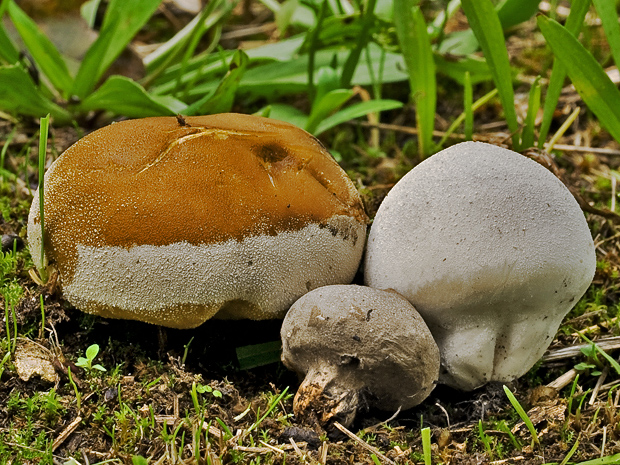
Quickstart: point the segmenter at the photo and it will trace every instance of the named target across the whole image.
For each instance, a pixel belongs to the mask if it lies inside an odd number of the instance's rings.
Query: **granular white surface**
[[[295,300],[310,290],[327,284],[348,283],[353,279],[363,250],[365,227],[347,217],[331,219],[330,223],[349,222],[352,230],[348,240],[328,228],[310,225],[296,232],[284,232],[274,236],[249,237],[241,241],[231,240],[223,243],[197,246],[182,242],[162,246],[142,245],[129,248],[78,246],[78,261],[75,274],[71,282],[62,287],[66,299],[81,310],[112,316],[145,321],[175,327],[190,327],[198,325],[228,305],[221,317],[280,318]]]
[[[524,374],[538,359],[551,341],[564,315],[573,307],[589,286],[595,270],[594,246],[584,215],[570,192],[553,174],[535,162],[517,153],[487,144],[470,142],[456,145],[436,154],[417,166],[398,182],[380,206],[369,235],[365,265],[366,284],[380,289],[393,288],[409,299],[425,319],[440,347],[444,370],[443,382],[470,390],[490,380],[508,381]]]

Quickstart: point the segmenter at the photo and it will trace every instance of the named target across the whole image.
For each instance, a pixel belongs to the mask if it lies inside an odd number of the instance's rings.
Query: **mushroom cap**
[[[331,384],[340,384],[339,393],[347,389],[360,391],[368,405],[385,410],[407,409],[421,403],[433,389],[439,373],[439,351],[426,324],[412,305],[403,297],[394,292],[384,291],[356,285],[331,285],[313,290],[295,302],[285,317],[281,330],[283,345],[282,360],[287,367],[303,376],[322,376],[330,378],[326,384],[327,390],[335,390]],[[303,385],[311,385],[312,381],[307,378]]]
[[[38,195],[34,196],[29,218],[28,237],[35,265],[39,268],[51,266],[58,271],[65,298],[82,310],[108,317],[133,319],[179,328],[193,328],[213,316],[259,319],[282,317],[290,305],[307,291],[326,284],[350,282],[358,268],[364,244],[367,219],[358,193],[347,175],[314,137],[293,125],[265,118],[238,114],[223,114],[188,118],[160,117],[118,122],[91,133],[72,146],[53,163],[45,176],[45,250],[48,263],[40,263],[41,234]]]
[[[376,288],[393,288],[412,302],[428,324],[441,351],[443,371],[439,381],[464,390],[473,389],[491,380],[508,381],[523,375],[533,366],[551,342],[563,318],[585,292],[593,277],[596,264],[594,246],[584,215],[571,193],[552,173],[537,163],[515,152],[484,143],[466,142],[451,147],[438,153],[416,166],[395,185],[379,208],[369,235],[365,263],[365,283]]]

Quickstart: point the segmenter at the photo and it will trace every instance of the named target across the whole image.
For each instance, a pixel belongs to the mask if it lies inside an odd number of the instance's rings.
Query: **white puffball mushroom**
[[[335,420],[346,426],[352,423],[359,408],[365,406],[391,411],[410,408],[422,402],[434,388],[439,372],[439,351],[425,322],[409,302],[395,291],[384,291],[356,285],[330,285],[313,290],[296,301],[285,317],[281,330],[283,348],[282,361],[288,368],[305,377],[294,399],[294,412],[303,422],[314,423],[329,427]]]
[[[467,142],[445,149],[416,166],[395,185],[379,208],[369,234],[365,264],[365,283],[376,288],[393,288],[412,302],[428,324],[441,351],[442,361],[441,382],[463,390],[472,390],[489,381],[510,381],[526,373],[542,355],[551,342],[563,318],[584,294],[593,278],[596,262],[593,240],[582,211],[568,189],[549,171],[537,163],[515,152],[485,143]]]
[[[281,318],[296,299],[313,288],[329,284],[351,282],[359,266],[364,246],[367,218],[354,184],[315,137],[289,123],[236,113],[185,118],[161,117],[122,121],[97,130],[74,144],[54,162],[45,176],[44,211],[46,264],[41,262],[41,232],[38,195],[34,196],[29,218],[28,239],[34,263],[40,269],[57,270],[64,297],[77,308],[106,317],[132,319],[178,328],[192,328],[212,317],[260,319]]]

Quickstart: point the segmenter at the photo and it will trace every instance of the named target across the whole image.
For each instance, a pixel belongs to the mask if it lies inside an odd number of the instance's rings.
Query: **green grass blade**
[[[617,465],[620,461],[620,453],[614,455],[601,458],[582,462],[577,463],[576,465]]]
[[[42,118],[41,117],[40,126],[39,145],[38,168],[38,183],[39,205],[39,209],[41,233],[41,245],[40,258],[41,268],[40,273],[43,282],[47,281],[46,271],[45,250],[45,228],[44,205],[44,186],[45,164],[47,157],[47,145],[49,129],[49,119],[50,115],[49,114]]]
[[[68,69],[64,60],[59,51],[47,37],[39,28],[35,22],[31,19],[16,5],[14,1],[9,1],[7,10],[12,22],[19,33],[28,51],[38,66],[55,88],[60,90],[66,97],[73,84],[73,79],[69,73]]]
[[[465,139],[471,141],[473,137],[473,87],[471,81],[471,74],[467,71],[465,72],[464,87],[464,110],[465,118],[464,129]]]
[[[322,95],[319,99],[317,95],[317,100],[313,106],[311,113],[306,124],[305,130],[311,133],[314,133],[323,120],[336,111],[350,99],[353,97],[355,91],[347,89],[336,89]]]
[[[503,386],[504,391],[510,402],[513,407],[518,414],[521,419],[527,427],[532,437],[533,443],[539,444],[538,435],[531,420],[523,408],[514,395],[507,386]]]
[[[317,136],[325,131],[345,122],[372,113],[402,108],[403,104],[401,102],[393,100],[372,100],[370,101],[362,102],[349,106],[330,116],[324,119],[313,134]]]
[[[138,83],[124,76],[112,76],[103,83],[102,86],[82,101],[78,108],[82,111],[99,110],[105,110],[113,113],[135,118],[151,116],[172,115],[179,113],[178,108],[173,109],[148,94]]]
[[[281,43],[282,47],[274,47],[270,45],[247,50],[247,55],[252,60],[239,85],[239,91],[252,99],[263,98],[272,101],[283,96],[307,92],[308,88],[309,55],[296,56],[293,48],[298,48],[301,41],[296,38],[285,43]],[[400,82],[408,80],[408,76],[402,69],[402,55],[382,50],[378,45],[370,42],[368,47],[374,76],[382,75],[382,83]],[[226,70],[221,59],[216,61],[203,58],[204,66],[202,75],[188,91],[188,101],[194,101],[215,90],[220,82],[221,76]],[[338,63],[343,63],[348,55],[347,50],[319,50],[315,55],[314,74],[315,82],[319,69],[332,65],[335,55]],[[148,90],[152,93],[164,95],[174,91],[177,75],[173,72],[163,73],[156,84]],[[357,66],[351,84],[367,86],[372,85],[372,76],[367,66]],[[191,64],[185,76],[182,80],[184,84],[195,78],[196,72]],[[227,63],[233,54],[226,50],[223,54]]]
[[[160,4],[162,0],[111,0],[107,8],[100,34],[87,52],[78,71],[72,90],[72,94],[82,98],[89,94],[107,69],[121,53],[134,36],[147,21]]]
[[[31,77],[24,69],[17,65],[0,67],[0,109],[9,112],[17,112],[24,115],[28,115],[37,117],[41,117],[49,113],[57,122],[62,124],[71,121],[71,114],[45,97],[37,88]]]
[[[0,151],[0,169],[4,169],[5,165],[5,160],[8,149],[15,136],[17,129],[16,124],[11,131],[7,136],[4,136],[4,144]],[[0,181],[2,181],[1,177]]]
[[[274,103],[262,109],[263,111],[268,109],[268,113],[267,117],[274,119],[291,123],[303,129],[306,128],[308,116],[300,110],[287,104]]]
[[[141,456],[135,455],[133,455],[131,459],[132,461],[132,465],[148,465],[148,463],[149,463],[147,459]]]
[[[492,80],[492,76],[486,61],[475,56],[461,57],[456,58],[451,56],[445,57],[439,54],[435,54],[435,63],[438,72],[452,78],[460,84],[464,86],[465,73],[469,71],[472,85]]]
[[[427,27],[420,9],[416,5],[416,0],[394,0],[394,22],[398,38],[409,76],[412,97],[415,103],[416,113],[416,123],[418,131],[418,146],[420,158],[430,155],[433,151],[432,134],[434,127],[436,104],[436,82],[435,65],[430,41],[427,31]]]
[[[482,421],[483,420],[479,420],[478,423],[478,436],[483,444],[483,445],[488,456],[492,459],[493,457],[493,450],[490,438],[489,437],[486,433],[483,426]]]
[[[374,17],[374,11],[376,3],[376,0],[368,0],[362,21],[362,29],[354,48],[351,51],[344,65],[340,81],[343,88],[346,88],[350,87],[352,77],[357,66],[363,49],[367,46]]]
[[[620,142],[620,93],[602,68],[595,59],[568,30],[556,22],[543,16],[537,18],[539,27],[543,34],[555,57],[563,63],[570,78],[581,97],[588,107],[598,118],[603,125],[616,140]]]
[[[307,83],[307,93],[312,102],[314,99],[316,90],[314,81],[315,65],[315,57],[317,50],[319,47],[319,35],[322,28],[322,25],[327,15],[327,1],[323,1],[318,12],[317,17],[316,24],[312,31],[307,34],[307,38],[302,46],[302,49],[308,43],[308,59],[307,74],[308,78]]]
[[[89,27],[92,29],[95,27],[95,24],[97,13],[101,0],[90,0],[80,6],[80,11],[81,15],[86,21]]]
[[[561,465],[567,465],[568,462],[572,456],[573,456],[577,449],[579,445],[579,441],[580,440],[576,439],[574,444],[564,458],[560,464]]]
[[[443,147],[443,146],[448,139],[460,125],[465,120],[466,116],[465,111],[456,118],[442,137],[438,144],[439,147]],[[477,100],[472,104],[472,111],[474,112],[493,98],[497,95],[497,89],[494,89],[489,92]]]
[[[530,90],[528,102],[528,108],[521,139],[521,148],[526,149],[532,147],[534,143],[534,133],[536,116],[540,107],[541,90],[540,79],[539,75],[535,80]]]
[[[270,404],[267,409],[265,413],[253,424],[245,431],[245,435],[249,434],[252,430],[256,429],[268,416],[280,402],[288,393],[289,387],[287,386]]]
[[[432,465],[431,446],[431,431],[429,427],[421,428],[421,435],[422,439],[423,451],[424,461],[425,465]]]
[[[620,25],[618,22],[618,14],[616,10],[616,3],[608,0],[592,0],[600,19],[616,66],[620,66]]]
[[[557,106],[566,75],[566,70],[561,61],[555,59],[552,69],[546,94],[543,111],[543,116],[539,132],[538,148],[542,149],[547,138],[555,110]],[[566,29],[575,36],[577,36],[581,28],[590,4],[590,0],[572,0],[571,7],[569,15],[566,21]]]
[[[228,72],[222,80],[213,94],[208,96],[204,99],[188,107],[187,114],[189,115],[198,113],[203,114],[213,114],[227,112],[231,111],[239,84],[249,63],[249,57],[241,50],[237,50],[230,63]]]
[[[280,361],[282,345],[279,340],[259,344],[237,347],[236,350],[237,359],[241,370],[246,370],[260,366],[278,362]]]
[[[11,41],[7,34],[5,30],[0,23],[0,59],[9,64],[16,64],[19,60],[19,53]]]
[[[341,88],[340,83],[340,79],[337,70],[329,66],[323,66],[317,70],[315,78],[316,82],[316,92],[312,103],[311,114],[313,112],[325,95],[332,91],[341,89],[351,93],[351,90]]]
[[[208,30],[217,23],[233,9],[237,2],[222,2],[214,1],[208,3],[206,7],[193,19],[170,39],[144,58],[144,62],[147,72],[147,81],[151,81],[158,75],[165,72],[171,68],[170,64],[176,61],[181,53],[185,50],[187,45],[199,30]],[[178,73],[178,69],[174,71],[176,77]]]
[[[507,0],[498,2],[495,8],[503,30],[510,28],[527,20],[538,12],[540,0]],[[439,45],[439,51],[443,53],[448,52],[454,55],[467,56],[475,52],[479,48],[479,43],[473,31],[469,30],[451,32]]]
[[[528,20],[538,12],[539,8],[540,0],[507,0],[503,2],[500,2],[501,4],[497,10],[498,17],[504,30],[522,23]]]
[[[179,69],[175,91],[178,91],[181,86],[181,81],[186,72],[191,57],[195,55],[196,48],[203,36],[209,28],[210,26],[206,24],[206,20],[214,8],[218,7],[218,1],[211,1],[206,8],[205,7],[199,16],[200,20],[187,38],[182,49],[184,49]]]
[[[499,94],[508,128],[512,134],[513,149],[519,149],[518,122],[514,102],[514,92],[512,84],[512,77],[510,64],[501,22],[495,9],[490,0],[462,0],[462,7],[467,17],[469,24],[477,39],[487,61]]]
[[[11,40],[8,36],[3,26],[2,19],[3,19],[10,0],[1,0],[0,3],[0,59],[3,60],[9,64],[16,64],[19,60],[19,52]]]

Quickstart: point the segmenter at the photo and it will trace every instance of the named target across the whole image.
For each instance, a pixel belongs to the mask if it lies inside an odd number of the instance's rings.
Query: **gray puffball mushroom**
[[[467,142],[455,145],[434,155],[414,168],[395,185],[379,208],[369,235],[365,265],[365,283],[376,288],[393,288],[412,302],[428,324],[441,351],[442,367],[440,382],[465,390],[472,390],[489,381],[510,381],[526,373],[539,359],[551,342],[563,318],[586,291],[594,275],[596,262],[593,240],[583,213],[569,190],[549,171],[537,163],[515,152],[484,143]]]
[[[178,328],[193,328],[212,317],[262,319],[281,318],[296,299],[313,288],[329,284],[351,282],[360,264],[365,240],[367,219],[359,194],[348,176],[316,138],[289,123],[236,113],[182,118],[158,117],[117,122],[91,133],[66,150],[46,172],[44,199],[45,244],[42,244],[38,194],[34,196],[28,223],[28,242],[37,269],[57,270],[64,297],[79,309],[106,317],[132,319]],[[40,259],[44,246],[46,263]]]
[[[296,301],[285,317],[281,331],[283,346],[282,362],[304,378],[294,400],[294,413],[305,423],[318,423],[329,428],[335,420],[346,426],[352,423],[359,408],[367,406],[389,411],[410,408],[422,402],[434,388],[439,372],[439,351],[426,324],[411,304],[396,292],[378,290],[356,285],[330,285],[313,290]]]

